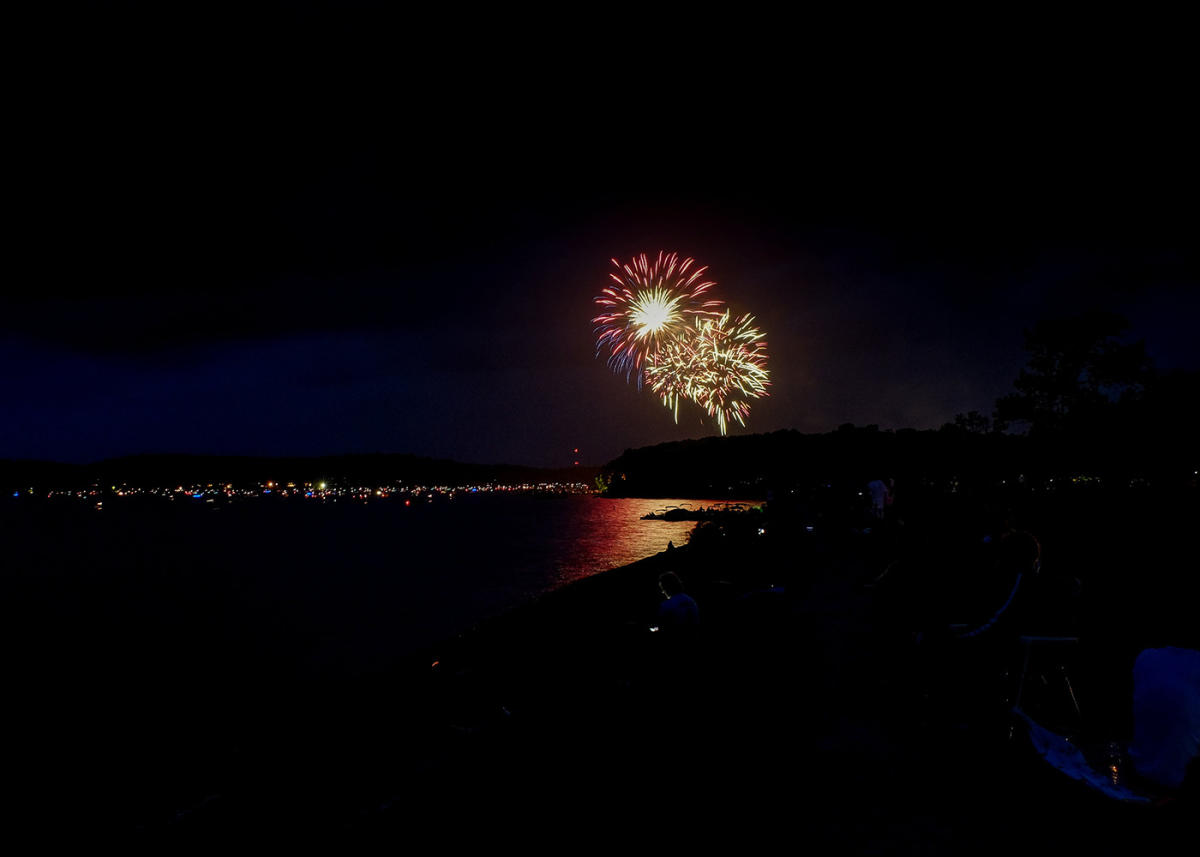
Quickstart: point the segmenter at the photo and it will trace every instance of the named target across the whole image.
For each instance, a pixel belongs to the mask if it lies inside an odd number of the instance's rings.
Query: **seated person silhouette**
[[[699,624],[699,609],[695,600],[684,591],[683,583],[675,572],[666,572],[659,577],[658,584],[664,600],[658,606],[656,617],[657,628],[670,635],[686,634],[693,632]]]

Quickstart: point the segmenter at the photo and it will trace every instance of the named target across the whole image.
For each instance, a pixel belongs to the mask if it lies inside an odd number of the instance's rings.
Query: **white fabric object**
[[[1030,742],[1038,753],[1051,765],[1069,777],[1118,800],[1136,803],[1148,803],[1150,798],[1132,791],[1121,783],[1113,783],[1111,776],[1091,764],[1080,749],[1064,737],[1043,727],[1023,712],[1014,709],[1014,713],[1025,722]]]
[[[1165,787],[1176,788],[1182,784],[1189,762],[1200,753],[1200,651],[1173,647],[1143,650],[1136,659],[1133,669],[1133,701],[1134,735],[1130,747],[1130,756],[1138,774]]]

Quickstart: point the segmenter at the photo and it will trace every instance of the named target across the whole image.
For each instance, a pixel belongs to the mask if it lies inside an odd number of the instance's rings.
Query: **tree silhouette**
[[[973,410],[965,414],[961,413],[955,415],[953,424],[947,423],[945,427],[973,434],[986,434],[992,431],[992,420],[988,417]]]
[[[1013,384],[1017,392],[997,399],[994,417],[998,429],[1027,427],[1031,435],[1059,435],[1069,433],[1083,433],[1112,415],[1117,407],[1136,398],[1144,388],[1152,369],[1142,341],[1124,345],[1117,339],[1129,326],[1126,318],[1110,313],[1094,312],[1074,317],[1041,321],[1025,333],[1025,347],[1031,356]]]

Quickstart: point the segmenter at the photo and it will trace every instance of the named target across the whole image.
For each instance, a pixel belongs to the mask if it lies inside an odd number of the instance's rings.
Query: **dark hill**
[[[628,450],[601,469],[612,496],[765,498],[768,493],[826,482],[862,484],[872,479],[894,477],[908,485],[956,483],[966,488],[1014,480],[1036,486],[1050,479],[1084,475],[1099,478],[1111,485],[1147,480],[1160,484],[1191,480],[1197,464],[1180,435],[1159,432],[1154,421],[1113,425],[1093,433],[1035,437],[997,432],[972,432],[950,424],[939,430],[881,430],[875,426],[857,427],[848,424],[826,434],[804,434],[791,430],[755,435],[703,438]]]

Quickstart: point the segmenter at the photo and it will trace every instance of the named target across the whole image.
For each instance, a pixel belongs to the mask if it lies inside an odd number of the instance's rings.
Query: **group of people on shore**
[[[990,693],[996,702],[1006,699],[992,684],[986,691],[972,697],[969,677],[1005,673],[1008,684],[1006,704],[1015,707],[1014,692],[1019,702],[1020,690],[1011,683],[1025,681],[1029,647],[1044,641],[1077,641],[1081,581],[1063,568],[1042,569],[1042,545],[1033,534],[1014,525],[1010,517],[982,539],[981,561],[972,568],[959,568],[954,593],[925,593],[944,602],[939,609],[923,603],[916,610],[923,615],[923,652],[934,652],[956,677],[950,684],[947,671],[935,680],[945,683],[943,702],[973,705]],[[1132,675],[1133,732],[1126,747],[1136,775],[1159,789],[1195,788],[1200,769],[1200,651],[1173,645],[1146,646],[1137,656]],[[666,572],[658,580],[662,598],[655,615],[655,628],[675,640],[694,636],[700,622],[700,609],[675,572]],[[890,479],[872,479],[866,486],[870,501],[869,516],[877,522],[892,521],[896,481]],[[912,600],[895,602],[901,609]],[[1075,689],[1068,684],[1066,691],[1074,697]]]

